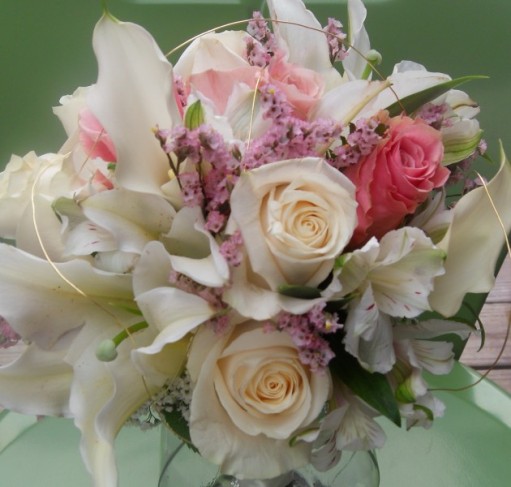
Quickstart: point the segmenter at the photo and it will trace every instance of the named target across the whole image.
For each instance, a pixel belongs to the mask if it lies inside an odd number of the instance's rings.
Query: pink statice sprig
[[[240,171],[236,148],[229,145],[218,132],[208,125],[202,124],[193,129],[182,126],[178,126],[171,130],[157,130],[155,134],[167,156],[170,168],[177,180],[183,196],[183,202],[185,206],[201,208],[206,221],[206,229],[216,234],[224,228],[230,214],[229,200],[231,191],[239,176]]]
[[[277,44],[274,35],[269,28],[267,22],[259,11],[253,11],[252,20],[248,22],[247,31],[249,35],[245,38],[246,48],[246,54],[247,60],[250,65],[264,68],[269,65],[277,50]]]
[[[263,112],[263,118],[272,122],[268,130],[261,136],[253,140],[243,155],[241,166],[244,170],[250,170],[277,161],[310,156],[323,156],[330,145],[341,135],[342,125],[332,120],[320,119],[309,121],[303,120],[293,115],[293,111],[286,98],[285,94],[270,82],[259,87],[259,99]]]
[[[340,322],[337,314],[327,312],[325,308],[326,302],[315,304],[308,312],[301,314],[294,314],[283,311],[278,314],[275,323],[268,324],[266,328],[269,331],[276,330],[287,332],[298,349],[299,358],[302,363],[309,366],[312,372],[319,372],[326,369],[329,363],[335,355],[324,335],[335,333],[344,327]]]

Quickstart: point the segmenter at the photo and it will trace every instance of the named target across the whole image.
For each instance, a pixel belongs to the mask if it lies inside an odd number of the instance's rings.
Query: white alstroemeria
[[[144,247],[149,241],[158,239],[169,231],[176,213],[173,207],[163,198],[158,195],[139,193],[120,188],[99,193],[81,202],[80,206],[85,217],[99,227],[108,231],[114,238],[117,243],[117,248],[123,251],[140,253]]]
[[[327,90],[341,83],[341,76],[331,64],[327,37],[322,31],[322,27],[311,11],[307,10],[302,0],[267,0],[271,18],[274,19],[273,28],[279,47],[286,52],[288,62],[301,66],[321,74],[325,81]]]
[[[445,404],[431,393],[427,393],[416,401],[414,404],[400,404],[400,413],[402,417],[406,419],[406,428],[410,429],[413,427],[422,427],[426,429],[430,428],[433,424],[434,419],[442,417],[445,411]]]
[[[447,255],[445,263],[445,274],[435,279],[434,290],[430,296],[431,307],[446,317],[452,316],[459,310],[466,292],[481,293],[489,292],[494,282],[494,269],[505,240],[505,236],[511,230],[511,192],[509,188],[511,184],[511,165],[501,148],[501,165],[499,171],[486,187],[477,188],[461,198],[453,209],[453,220],[444,238],[438,243],[438,247],[444,250]],[[490,196],[495,206],[495,211],[490,200]]]
[[[60,198],[54,202],[53,207],[63,223],[63,240],[65,244],[65,256],[70,257],[84,257],[95,255],[94,260],[104,269],[113,271],[120,270],[129,271],[147,243],[152,240],[158,240],[169,231],[176,212],[172,206],[162,197],[152,194],[134,192],[121,188],[100,192],[81,201],[67,198]]]
[[[133,287],[136,301],[148,323],[160,332],[151,345],[140,350],[141,354],[152,355],[161,351],[167,344],[179,341],[198,326],[207,321],[215,315],[216,310],[209,302],[197,295],[189,293],[170,285],[170,275],[175,270],[172,265],[171,257],[160,242],[150,242],[144,250],[133,272]]]
[[[357,80],[361,79],[367,66],[367,61],[365,58],[370,50],[370,42],[368,34],[364,26],[367,14],[367,11],[362,0],[348,0],[348,10],[349,26],[347,39],[349,44],[346,58],[343,61],[343,66],[347,75],[349,80]]]
[[[167,348],[150,361],[135,363],[131,357],[138,347],[148,346],[157,335],[157,330],[149,326],[131,334],[131,339],[124,339],[117,347],[117,359],[107,363],[95,358],[98,347],[105,339],[110,340],[121,332],[129,334],[126,329],[140,322],[141,317],[125,309],[133,306],[131,276],[98,271],[81,259],[55,265],[7,245],[0,245],[0,309],[12,328],[25,340],[31,343],[19,359],[0,369],[0,404],[22,413],[61,415],[74,418],[75,423],[82,433],[81,449],[83,458],[93,478],[95,487],[116,487],[117,481],[113,445],[116,434],[130,415],[161,387],[167,378],[175,376],[181,369],[186,350],[181,344]]]
[[[183,207],[177,213],[171,228],[165,239],[173,269],[189,277],[202,285],[213,287],[219,287],[227,283],[229,276],[229,268],[225,259],[220,253],[218,244],[210,232],[206,230],[203,216],[200,207]]]
[[[335,396],[338,403],[336,408],[330,412],[321,420],[318,437],[313,444],[313,451],[311,462],[315,468],[321,471],[329,469],[339,460],[342,451],[367,451],[384,446],[386,436],[382,428],[374,419],[378,414],[361,400],[350,392],[346,387],[336,384]]]
[[[434,330],[438,330],[443,326],[447,330],[451,329],[458,334],[465,335],[467,326],[460,323],[454,323],[450,324],[441,320],[432,320],[428,323],[415,325],[397,325],[395,347],[397,358],[396,365],[387,377],[395,389],[395,396],[398,401],[401,414],[407,421],[407,427],[418,426],[429,427],[435,418],[442,416],[444,411],[444,404],[432,395],[423,376],[423,369],[437,375],[448,374],[451,370],[454,363],[454,356],[451,343],[424,339],[422,337],[433,337]],[[412,339],[402,339],[402,335],[416,337]]]
[[[433,245],[430,239],[418,228],[405,227],[386,234],[379,243],[373,238],[362,248],[346,256],[339,277],[344,294],[355,292],[359,295],[351,302],[345,326],[346,330],[345,344],[348,351],[357,357],[367,369],[384,373],[390,370],[394,362],[392,325],[389,317],[405,317],[412,318],[429,309],[428,297],[433,288],[433,279],[444,272],[443,267],[444,253]]]
[[[373,238],[361,249],[355,251],[347,256],[339,276],[344,292],[371,287],[378,310],[395,317],[415,317],[424,311],[429,310],[428,296],[433,289],[433,279],[438,276],[444,274],[443,265],[445,253],[441,250],[435,247],[431,241],[420,229],[412,227],[405,227],[387,233],[379,243]]]
[[[88,95],[87,104],[111,138],[117,152],[116,181],[122,187],[136,191],[160,194],[160,188],[168,179],[168,160],[152,131],[157,126],[168,129],[181,121],[173,92],[173,82],[172,67],[147,31],[135,24],[120,22],[105,13],[94,29],[93,44],[98,63],[98,80]]]

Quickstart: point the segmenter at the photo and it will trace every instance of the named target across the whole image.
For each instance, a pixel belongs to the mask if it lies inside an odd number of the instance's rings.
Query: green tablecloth
[[[475,388],[462,392],[439,392],[447,407],[445,417],[437,421],[431,430],[415,429],[408,432],[383,422],[388,438],[387,444],[378,454],[382,480],[381,487],[505,487],[511,478],[511,398],[491,382],[484,381]],[[69,420],[50,418],[35,423],[32,419],[10,413],[4,414],[0,419],[0,449],[13,430],[26,430],[0,452],[0,485],[8,487],[85,487],[91,485],[78,453],[79,434]],[[156,486],[159,460],[159,430],[142,432],[134,428],[125,428],[120,434],[117,444],[120,469],[120,487]],[[435,386],[453,385],[462,386],[477,380],[476,373],[458,365],[450,377],[434,381]]]

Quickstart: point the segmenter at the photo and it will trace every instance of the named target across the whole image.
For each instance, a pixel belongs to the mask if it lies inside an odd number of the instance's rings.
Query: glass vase
[[[276,478],[261,480],[239,480],[232,476],[220,474],[218,467],[202,457],[185,443],[180,440],[173,432],[166,427],[162,426],[161,441],[161,470],[158,487],[377,487],[379,483],[379,471],[373,452],[344,452],[340,462],[333,468],[326,472],[318,472],[310,465],[287,473]]]

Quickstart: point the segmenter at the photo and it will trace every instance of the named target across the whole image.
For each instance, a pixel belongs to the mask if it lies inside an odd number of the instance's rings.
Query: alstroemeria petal
[[[134,24],[116,21],[105,15],[98,23],[94,31],[93,44],[99,67],[98,82],[91,90],[88,96],[88,102],[92,112],[101,123],[113,142],[117,153],[116,180],[122,187],[136,191],[155,193],[160,193],[160,186],[168,180],[168,163],[166,155],[161,148],[152,131],[157,125],[163,128],[171,128],[180,118],[172,92],[173,86],[172,67],[147,31]]]
[[[360,299],[353,301],[345,324],[346,334],[344,341],[346,349],[349,353],[358,358],[361,365],[371,371],[385,373],[390,370],[395,361],[395,355],[393,347],[392,324],[388,316],[378,311],[371,288],[368,287]]]
[[[64,351],[46,351],[38,348],[35,344],[30,344],[16,360],[0,368],[0,404],[8,409],[30,415],[69,416],[69,395],[73,373],[71,367],[63,361]]]
[[[436,278],[434,290],[429,299],[432,308],[447,317],[455,314],[460,307],[466,293],[484,293],[490,290],[494,282],[494,273],[495,265],[503,246],[505,236],[499,220],[503,222],[506,235],[511,230],[511,190],[511,165],[501,149],[501,167],[497,174],[486,186],[498,213],[497,217],[484,187],[477,188],[461,198],[455,206],[453,220],[446,235],[437,245],[447,253],[445,264],[446,274]]]
[[[174,208],[163,198],[153,194],[147,194],[134,192],[122,189],[101,192],[88,198],[81,205],[85,216],[97,225],[109,231],[116,240],[118,249],[127,252],[136,252],[140,253],[147,242],[158,238],[169,231],[175,214]]]

